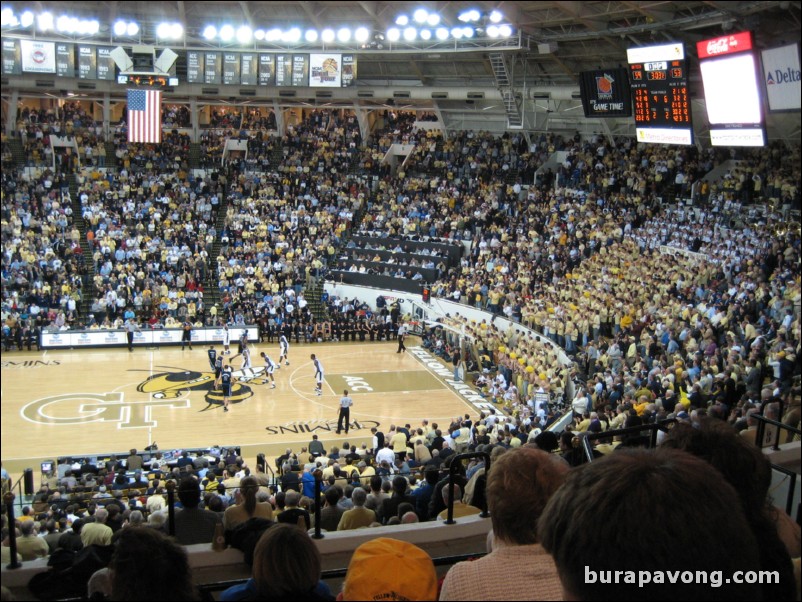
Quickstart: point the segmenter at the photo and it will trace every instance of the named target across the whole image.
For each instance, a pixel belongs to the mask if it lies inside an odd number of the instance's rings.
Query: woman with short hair
[[[219,599],[224,602],[251,600],[281,601],[288,600],[331,601],[335,599],[326,583],[320,580],[321,570],[321,557],[316,545],[305,531],[293,524],[280,523],[270,527],[261,537],[254,550],[253,575],[246,583],[234,586],[222,592]]]

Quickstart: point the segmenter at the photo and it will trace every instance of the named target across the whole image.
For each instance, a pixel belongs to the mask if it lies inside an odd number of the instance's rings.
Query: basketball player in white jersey
[[[265,363],[265,377],[263,380],[263,384],[267,384],[268,380],[271,382],[270,388],[275,388],[276,386],[274,376],[274,371],[277,367],[275,362],[264,352],[262,352],[261,355]]]
[[[288,360],[289,341],[286,336],[282,334],[279,341],[280,353],[278,361],[278,366],[280,369],[280,366],[283,359],[286,365],[290,364]]]
[[[230,333],[227,323],[223,330],[223,335],[224,355],[230,355]]]
[[[248,376],[248,371],[250,371],[250,376],[254,378],[255,374],[251,365],[251,355],[250,348],[247,343],[243,345],[241,354],[242,358],[242,368],[243,375]]]
[[[323,368],[321,362],[316,358],[315,354],[311,354],[310,358],[312,361],[315,371],[314,375],[316,382],[316,386],[315,391],[316,395],[321,396],[322,394],[322,384],[324,375],[323,372]]]

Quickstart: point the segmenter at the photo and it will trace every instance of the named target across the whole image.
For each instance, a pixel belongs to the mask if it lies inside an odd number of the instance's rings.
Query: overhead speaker
[[[154,63],[155,71],[162,73],[168,73],[170,69],[178,58],[178,55],[169,48],[165,48]]]
[[[133,68],[133,62],[124,49],[118,46],[118,47],[111,50],[110,55],[116,65],[122,73],[129,71]]]

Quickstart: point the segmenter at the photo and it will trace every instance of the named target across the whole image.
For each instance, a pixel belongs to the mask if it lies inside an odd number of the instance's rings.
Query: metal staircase
[[[24,168],[27,164],[27,155],[24,146],[19,138],[12,137],[8,137],[7,143],[12,155],[15,165],[20,168]]]
[[[325,283],[323,278],[308,275],[306,279],[304,290],[304,296],[312,313],[316,320],[323,320],[327,319],[327,308],[322,299]]]
[[[191,142],[189,146],[189,155],[188,159],[189,165],[191,169],[196,169],[202,167],[202,162],[201,157],[202,153],[200,144],[196,142]]]
[[[218,316],[224,317],[221,291],[219,285],[219,276],[217,259],[220,254],[222,243],[222,235],[226,225],[226,218],[228,206],[228,185],[226,185],[219,195],[219,204],[215,218],[215,226],[216,235],[209,256],[203,284],[204,288],[204,303],[207,313],[213,306],[217,305],[218,309]]]
[[[118,163],[116,155],[116,145],[112,142],[105,142],[104,145],[106,153],[105,162],[105,167],[111,169],[115,169],[118,167]]]
[[[507,116],[507,128],[512,130],[517,129],[523,129],[523,115],[522,110],[517,101],[515,96],[515,92],[503,53],[490,53],[489,58],[498,88],[501,94]]]
[[[95,266],[93,258],[93,252],[87,240],[87,234],[88,226],[83,218],[83,210],[80,199],[77,178],[72,172],[69,176],[69,186],[71,205],[73,212],[73,221],[80,233],[80,243],[83,260],[81,301],[78,309],[82,322],[87,323],[93,301],[96,294],[94,288]]]

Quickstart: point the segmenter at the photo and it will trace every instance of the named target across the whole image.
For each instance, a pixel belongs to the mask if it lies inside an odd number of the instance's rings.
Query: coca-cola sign
[[[724,36],[717,38],[701,41],[697,43],[697,50],[699,59],[704,59],[740,52],[747,51],[752,49],[752,39],[751,32],[740,32],[733,34]]]

